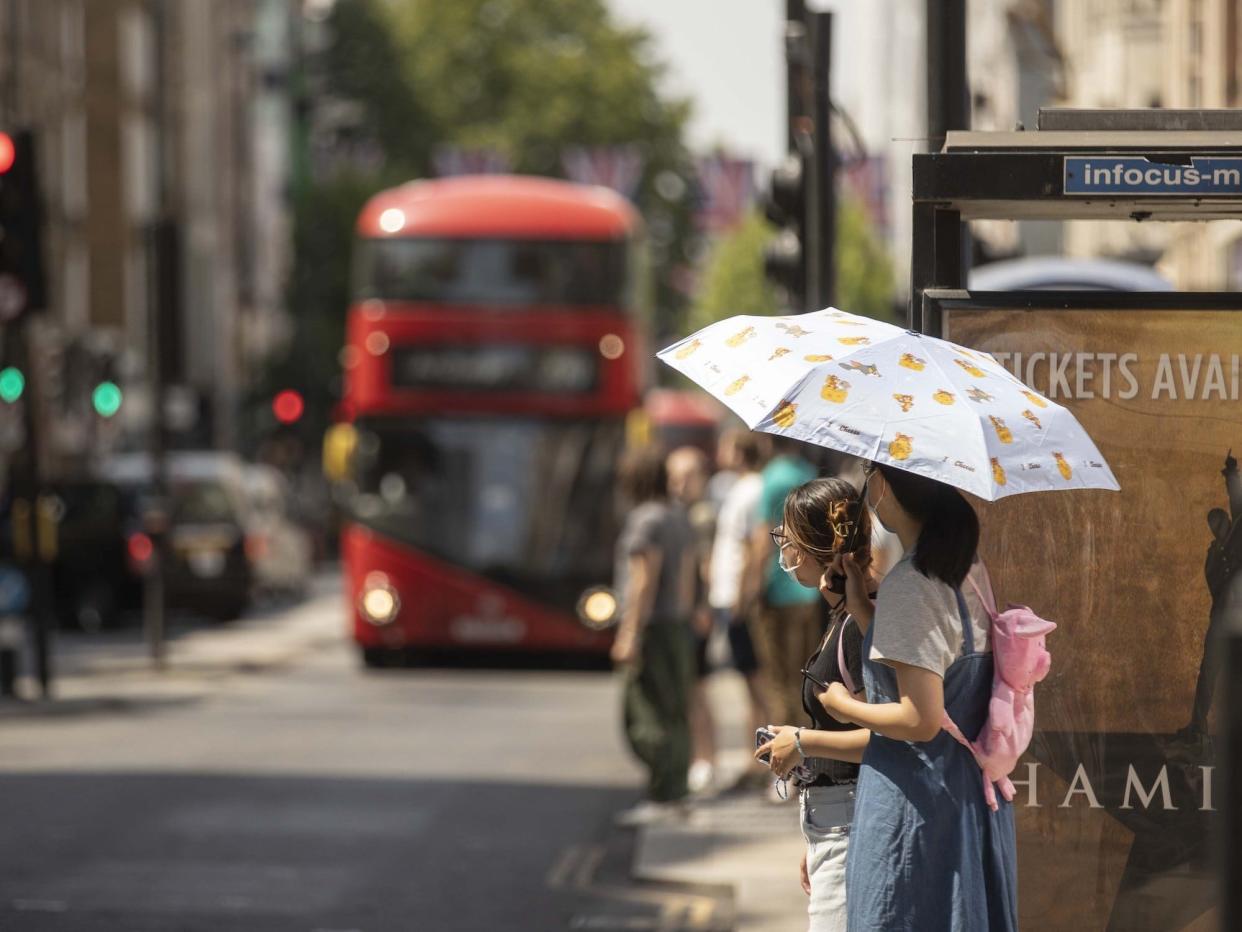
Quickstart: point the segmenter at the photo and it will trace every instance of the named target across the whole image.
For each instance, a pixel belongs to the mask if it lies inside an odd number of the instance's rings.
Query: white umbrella
[[[664,349],[657,356],[729,406],[752,428],[809,442],[934,478],[990,501],[1024,492],[1086,488],[1119,490],[1118,483],[1090,437],[1068,410],[1029,388],[987,354],[829,307],[816,313],[782,317],[737,316],[714,324]]]

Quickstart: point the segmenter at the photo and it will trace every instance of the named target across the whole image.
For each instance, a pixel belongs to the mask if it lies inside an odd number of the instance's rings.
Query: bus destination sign
[[[587,393],[596,389],[598,374],[598,354],[585,347],[567,346],[478,345],[434,345],[413,347],[399,347],[393,351],[392,383],[395,388],[408,389],[477,392],[522,391],[542,393]]]

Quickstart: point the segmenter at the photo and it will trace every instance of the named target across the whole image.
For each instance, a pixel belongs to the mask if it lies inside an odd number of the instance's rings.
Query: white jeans
[[[809,932],[845,932],[847,924],[845,876],[849,833],[854,813],[855,785],[809,787],[802,791],[800,801],[802,835],[808,844],[807,863],[811,887],[809,906]]]

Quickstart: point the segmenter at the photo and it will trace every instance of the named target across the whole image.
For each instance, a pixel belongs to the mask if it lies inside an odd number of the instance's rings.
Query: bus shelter
[[[1030,604],[1060,626],[1049,639],[1054,670],[1037,691],[1037,734],[1015,774],[1022,928],[1156,930],[1242,928],[1240,783],[1242,743],[1242,526],[1242,294],[1227,292],[966,291],[962,285],[965,220],[1119,220],[1141,223],[1242,219],[1242,121],[1239,114],[1053,114],[1036,132],[949,134],[942,152],[914,156],[911,327],[990,353],[1022,380],[1074,411],[1112,465],[1122,489],[1012,498],[981,505],[984,555],[997,581],[999,599]]]

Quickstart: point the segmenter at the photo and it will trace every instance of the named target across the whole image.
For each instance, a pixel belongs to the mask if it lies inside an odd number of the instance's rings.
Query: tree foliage
[[[714,322],[737,314],[774,315],[780,312],[780,302],[777,291],[764,274],[764,251],[775,232],[759,212],[752,212],[737,229],[717,240],[708,255],[688,317],[688,331],[700,329]]]
[[[370,0],[341,0],[333,8],[327,26],[328,42],[316,69],[327,96],[355,103],[361,110],[363,132],[373,137],[385,157],[387,174],[418,174],[426,171],[436,132],[436,119],[423,96],[416,93],[404,69],[404,53],[383,9]]]
[[[897,313],[894,303],[894,275],[892,265],[884,246],[874,233],[865,210],[853,199],[841,198],[837,215],[836,269],[837,273],[837,305],[843,310],[874,318],[904,325],[904,319]]]
[[[408,77],[433,116],[439,142],[503,152],[516,172],[563,176],[562,153],[569,147],[633,145],[644,159],[644,172],[636,199],[646,221],[652,255],[659,330],[679,325],[685,297],[675,286],[679,271],[693,260],[694,240],[691,218],[692,161],[682,139],[690,111],[690,102],[660,93],[665,72],[646,30],[617,26],[600,0],[386,0],[402,40]]]
[[[764,273],[764,250],[776,232],[757,211],[751,215],[735,230],[717,240],[710,249],[701,277],[696,298],[689,312],[687,332],[736,314],[766,315],[781,313],[781,299]],[[839,202],[836,247],[837,289],[836,306],[849,312],[895,322],[892,266],[883,247],[872,231],[865,211],[853,200],[845,198]]]

